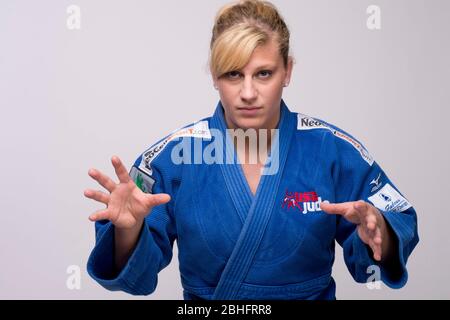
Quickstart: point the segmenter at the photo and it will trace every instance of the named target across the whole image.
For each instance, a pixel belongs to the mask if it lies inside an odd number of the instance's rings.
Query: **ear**
[[[292,71],[293,69],[294,61],[293,57],[289,56],[288,59],[288,63],[286,71],[286,74],[284,80],[284,84],[286,88],[289,84],[291,80]]]
[[[216,78],[214,74],[211,73],[213,85],[216,90],[218,90],[217,78]]]

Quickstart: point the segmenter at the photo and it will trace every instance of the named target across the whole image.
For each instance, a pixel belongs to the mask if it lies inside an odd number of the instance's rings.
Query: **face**
[[[232,129],[241,128],[245,130],[250,128],[257,129],[263,128],[268,129],[276,128],[280,117],[280,105],[283,91],[283,87],[289,85],[292,69],[292,59],[289,59],[288,67],[285,68],[282,57],[279,52],[277,43],[273,39],[264,45],[258,46],[254,51],[248,63],[243,69],[232,71],[223,75],[216,79],[215,85],[219,91],[222,104],[224,108],[228,128]]]

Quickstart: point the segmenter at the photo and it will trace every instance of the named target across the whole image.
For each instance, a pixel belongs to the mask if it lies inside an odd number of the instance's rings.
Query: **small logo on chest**
[[[322,211],[320,208],[320,204],[322,201],[321,197],[318,196],[316,192],[312,191],[313,192],[292,192],[286,191],[282,204],[282,208],[290,210],[291,209],[295,209],[299,210],[302,214],[306,214],[312,212],[318,212]]]

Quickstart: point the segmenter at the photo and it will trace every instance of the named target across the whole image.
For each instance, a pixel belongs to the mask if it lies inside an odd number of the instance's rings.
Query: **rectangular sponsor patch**
[[[182,137],[190,137],[206,139],[212,139],[211,135],[207,121],[200,121],[189,127],[182,129],[180,129],[173,133],[168,137],[168,141],[174,140],[174,139]]]
[[[189,137],[205,139],[212,139],[212,138],[208,123],[207,121],[201,121],[183,129],[178,129],[156,145],[154,145],[143,154],[143,160],[140,166],[139,165],[140,169],[147,173],[152,174],[151,163],[166,147],[168,143],[176,139],[185,137]]]
[[[330,129],[328,126],[317,120],[309,117],[305,115],[299,114],[298,117],[298,124],[297,129],[300,130],[304,130],[323,129]]]
[[[142,191],[146,193],[152,193],[153,186],[155,182],[155,180],[147,174],[142,171],[136,167],[134,166],[130,169],[130,174],[129,174],[131,178]]]
[[[298,121],[297,130],[304,130],[325,129],[331,131],[335,136],[341,139],[346,141],[354,147],[360,154],[363,159],[371,166],[373,165],[374,161],[373,157],[369,153],[362,145],[348,135],[338,130],[336,130],[328,125],[320,121],[302,114],[298,114]]]
[[[369,201],[376,207],[381,210],[385,211],[398,212],[402,212],[412,207],[412,205],[396,190],[388,183],[382,187],[378,192],[368,198]]]

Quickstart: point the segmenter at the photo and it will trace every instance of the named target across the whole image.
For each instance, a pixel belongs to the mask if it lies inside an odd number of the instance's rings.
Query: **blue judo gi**
[[[362,242],[356,231],[356,226],[337,215],[330,215],[320,210],[320,201],[335,203],[362,200],[369,202],[378,208],[395,235],[394,241],[398,249],[396,260],[390,266],[380,265],[381,280],[391,288],[403,287],[407,280],[406,261],[419,240],[416,213],[408,200],[404,198],[360,142],[342,130],[324,121],[291,112],[282,99],[280,109],[281,114],[273,150],[277,150],[275,170],[262,175],[255,196],[250,190],[241,167],[237,162],[230,164],[226,159],[236,159],[236,155],[230,154],[230,148],[222,148],[217,143],[222,137],[212,132],[222,132],[224,139],[229,139],[222,106],[220,101],[213,116],[176,131],[155,144],[138,158],[130,172],[137,185],[147,193],[168,193],[172,197],[169,203],[154,208],[146,219],[135,249],[125,267],[117,272],[114,268],[114,226],[108,221],[96,222],[96,244],[89,258],[87,268],[90,276],[106,289],[123,291],[136,295],[151,294],[156,289],[158,272],[168,265],[172,258],[172,246],[176,239],[179,250],[179,266],[185,299],[335,299],[335,283],[331,275],[335,249],[335,240],[343,247],[344,259],[350,273],[357,282],[366,282],[371,275],[370,267],[378,264],[372,257],[371,249]],[[198,158],[199,148],[223,161],[205,163]],[[271,153],[266,166],[267,171],[275,158]],[[174,155],[180,156],[184,161],[174,161]]]

